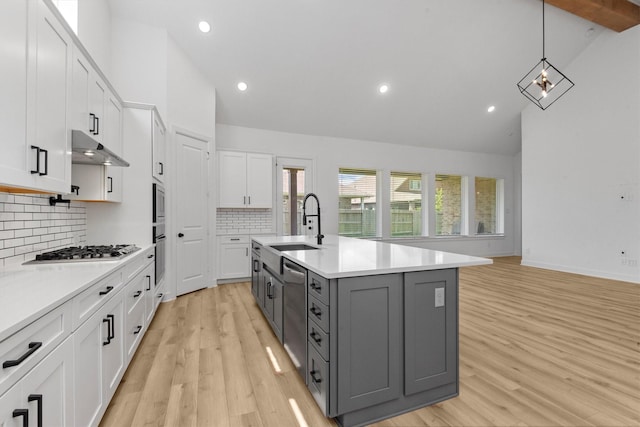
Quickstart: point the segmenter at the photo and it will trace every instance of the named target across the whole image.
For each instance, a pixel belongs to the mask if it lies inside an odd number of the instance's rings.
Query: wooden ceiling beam
[[[615,31],[620,32],[640,24],[640,6],[625,0],[546,0],[547,3]]]

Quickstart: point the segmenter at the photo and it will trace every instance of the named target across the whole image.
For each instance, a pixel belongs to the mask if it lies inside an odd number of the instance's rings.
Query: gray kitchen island
[[[320,246],[313,237],[302,236],[261,236],[252,238],[252,293],[276,335],[284,346],[323,413],[343,426],[358,426],[377,421],[457,396],[459,389],[458,364],[458,268],[466,266],[491,264],[489,259],[394,244],[328,235]]]

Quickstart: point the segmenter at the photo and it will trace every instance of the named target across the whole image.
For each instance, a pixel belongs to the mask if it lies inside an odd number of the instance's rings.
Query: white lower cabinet
[[[246,278],[251,276],[250,267],[250,237],[247,235],[238,235],[236,236],[218,236],[218,279],[225,279]]]
[[[20,381],[0,397],[0,425],[5,427],[14,426],[74,426],[73,371],[73,338],[68,338],[49,354]]]
[[[74,333],[74,368],[75,376],[74,387],[76,399],[75,412],[76,426],[93,426],[98,424],[125,370],[124,355],[124,310],[123,291],[116,293],[116,295]]]

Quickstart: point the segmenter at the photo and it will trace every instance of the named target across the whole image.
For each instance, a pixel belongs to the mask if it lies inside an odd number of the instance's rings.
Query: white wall
[[[522,153],[523,264],[617,279],[640,282],[638,263],[640,255],[640,196],[638,189],[640,176],[640,26],[619,34],[607,30],[585,50],[565,71],[577,85],[545,112],[531,106],[522,113],[523,148]]]
[[[77,0],[78,20],[78,28],[77,32],[78,36],[91,56],[110,81],[111,79],[111,12],[108,0]]]
[[[408,242],[412,245],[478,255],[510,255],[515,253],[514,240],[514,163],[516,157],[431,149],[365,141],[286,133],[218,124],[216,128],[216,142],[218,150],[229,149],[268,153],[278,156],[309,158],[315,161],[315,178],[314,191],[320,198],[322,210],[322,228],[324,234],[336,234],[338,230],[338,168],[345,167],[428,173],[442,173],[501,178],[505,179],[505,237],[477,237],[433,238]]]

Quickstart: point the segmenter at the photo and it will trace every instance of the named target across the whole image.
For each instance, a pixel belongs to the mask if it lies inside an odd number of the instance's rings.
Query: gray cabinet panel
[[[338,280],[338,395],[338,413],[345,413],[397,398],[401,395],[401,385],[402,323],[402,274],[385,275],[350,278]]]
[[[405,273],[404,295],[405,353],[405,394],[411,394],[431,389],[457,381],[457,269]]]

